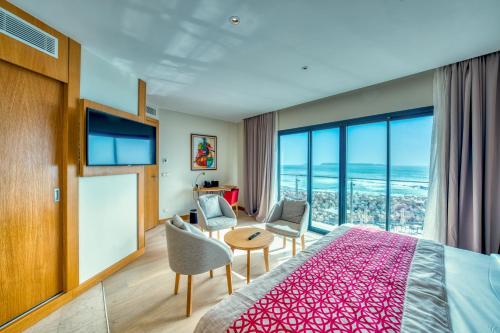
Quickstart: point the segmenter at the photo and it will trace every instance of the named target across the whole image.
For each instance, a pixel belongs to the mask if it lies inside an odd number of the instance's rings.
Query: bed
[[[323,237],[296,256],[234,293],[207,312],[198,323],[194,333],[243,332],[355,332],[500,332],[500,257],[488,256],[440,245],[434,242],[377,230],[343,225]]]

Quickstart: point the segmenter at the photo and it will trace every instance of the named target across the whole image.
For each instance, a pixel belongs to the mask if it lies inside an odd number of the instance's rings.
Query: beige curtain
[[[500,61],[500,52],[487,55],[436,69],[434,84],[434,122],[431,157],[431,180],[428,205],[424,229],[424,236],[449,245],[484,253],[497,253],[500,249]]]
[[[272,112],[250,118],[244,120],[245,174],[244,186],[245,192],[245,208],[248,214],[256,217],[257,221],[263,221],[269,211],[273,196],[274,169],[275,165],[274,161],[276,137],[276,112]]]

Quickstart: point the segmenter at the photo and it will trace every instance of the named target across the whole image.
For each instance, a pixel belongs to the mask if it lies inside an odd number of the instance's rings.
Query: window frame
[[[360,125],[378,122],[385,121],[386,125],[386,166],[386,213],[385,230],[389,230],[390,217],[391,183],[391,154],[390,147],[391,141],[390,125],[392,120],[408,119],[435,115],[433,106],[422,107],[356,118],[283,130],[278,130],[277,146],[277,189],[276,193],[278,201],[280,199],[281,187],[281,136],[300,133],[307,133],[308,140],[307,163],[307,200],[311,207],[311,211],[308,222],[308,230],[322,234],[328,233],[329,231],[312,226],[312,131],[339,128],[339,146],[339,191],[338,196],[339,200],[338,204],[339,210],[339,225],[345,224],[346,218],[346,189],[347,147],[347,126]]]

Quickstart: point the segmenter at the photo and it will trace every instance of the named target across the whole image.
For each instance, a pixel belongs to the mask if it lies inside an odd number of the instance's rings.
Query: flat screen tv
[[[118,166],[147,165],[156,164],[156,128],[142,123],[119,117],[92,109],[87,107],[87,166]]]

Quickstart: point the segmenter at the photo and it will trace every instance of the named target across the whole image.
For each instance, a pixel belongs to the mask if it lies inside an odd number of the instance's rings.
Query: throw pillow
[[[201,197],[200,198],[200,205],[207,219],[218,217],[223,215],[219,204],[219,200],[217,195],[206,195]]]
[[[186,230],[186,226],[182,219],[177,215],[172,219],[172,224],[178,228],[184,230]]]
[[[291,200],[285,199],[283,203],[283,208],[281,218],[283,220],[295,223],[300,223],[301,220],[303,216],[305,209],[306,201],[302,200]]]

